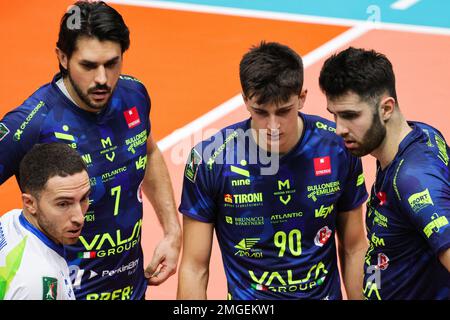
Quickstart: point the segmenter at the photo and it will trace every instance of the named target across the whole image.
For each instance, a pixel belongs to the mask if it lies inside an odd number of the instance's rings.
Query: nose
[[[74,210],[74,211],[71,218],[71,222],[77,225],[78,226],[83,226],[85,217],[85,215],[86,209],[85,211],[82,205],[78,205]]]
[[[341,120],[337,119],[336,120],[336,134],[340,136],[344,136],[348,134],[348,130],[347,126],[345,126]]]
[[[270,115],[268,121],[267,125],[267,129],[270,131],[274,131],[278,132],[278,131],[280,127],[280,123],[276,115]]]
[[[102,84],[100,85],[106,84],[107,80],[106,71],[104,66],[102,65],[101,65],[96,69],[95,78],[96,79],[94,79],[97,84]]]

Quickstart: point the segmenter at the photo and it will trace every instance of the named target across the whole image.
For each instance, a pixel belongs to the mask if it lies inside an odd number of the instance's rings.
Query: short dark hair
[[[102,1],[91,2],[85,1],[77,1],[63,16],[61,20],[58,40],[56,45],[61,50],[70,58],[75,50],[78,38],[82,36],[96,38],[101,41],[111,41],[120,43],[122,54],[128,49],[130,45],[129,30],[120,14],[113,8]],[[60,63],[59,68],[63,75],[67,75],[67,71]],[[77,20],[76,14],[80,15]]]
[[[267,42],[262,41],[258,46],[253,46],[243,57],[240,63],[240,80],[244,96],[249,100],[256,96],[258,104],[275,103],[277,104],[287,102],[293,94],[300,94],[303,84],[303,63],[301,57],[292,49],[284,45],[274,42]]]
[[[22,192],[33,194],[35,196],[39,196],[40,192],[44,189],[47,182],[52,177],[57,176],[66,177],[83,171],[87,171],[86,165],[80,155],[74,149],[63,143],[45,143],[34,145],[30,150],[23,158],[20,163],[19,172],[19,185]]]
[[[346,94],[351,91],[357,94],[364,100],[372,100],[377,99],[386,92],[397,101],[395,85],[395,77],[392,65],[386,56],[373,50],[367,50],[359,48],[350,47],[341,52],[333,55],[326,60],[320,72],[319,83],[321,89],[327,97],[333,99]]]

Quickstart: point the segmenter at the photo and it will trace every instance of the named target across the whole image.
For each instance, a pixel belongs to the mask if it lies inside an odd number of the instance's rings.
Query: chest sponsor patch
[[[322,157],[314,158],[314,163],[315,175],[318,176],[328,175],[331,174],[331,163],[329,155],[324,157]]]
[[[124,112],[124,116],[126,121],[129,128],[130,129],[135,127],[141,123],[140,119],[139,114],[136,107],[135,106],[125,111]]]

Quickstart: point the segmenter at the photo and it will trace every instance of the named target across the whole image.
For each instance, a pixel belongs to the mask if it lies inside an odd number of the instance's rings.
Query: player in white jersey
[[[67,264],[64,258],[64,245],[73,244],[77,241],[84,223],[84,216],[88,208],[89,202],[90,185],[85,163],[75,150],[62,143],[36,144],[23,159],[20,165],[19,176],[19,184],[22,191],[23,210],[15,209],[0,217],[0,300],[5,299],[16,300],[20,299],[39,300],[66,300],[75,299]]]

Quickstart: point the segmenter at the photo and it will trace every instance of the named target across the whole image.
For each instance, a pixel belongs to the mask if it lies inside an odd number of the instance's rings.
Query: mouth
[[[77,228],[79,229],[74,229],[67,231],[68,238],[75,239],[79,238],[79,237],[81,233],[82,228]]]
[[[355,149],[357,144],[356,141],[348,140],[344,140],[345,146],[348,149]]]
[[[93,99],[94,100],[98,101],[102,101],[106,99],[109,96],[110,92],[109,90],[94,90],[96,91],[92,91],[90,94]]]
[[[276,141],[280,140],[280,139],[282,135],[282,133],[277,133],[279,134],[267,134],[267,137],[268,141]]]

